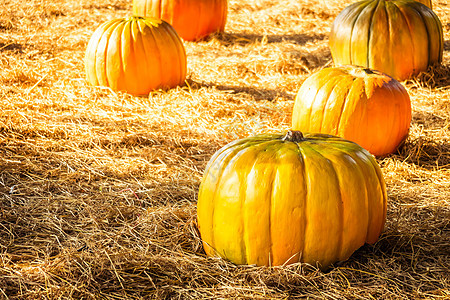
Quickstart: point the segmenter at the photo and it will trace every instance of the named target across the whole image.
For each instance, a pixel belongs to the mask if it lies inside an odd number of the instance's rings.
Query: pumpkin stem
[[[374,72],[369,68],[365,68],[362,70],[364,70],[366,74],[375,74],[375,72]]]
[[[305,139],[301,131],[289,130],[286,134],[282,139],[282,141],[299,142]]]

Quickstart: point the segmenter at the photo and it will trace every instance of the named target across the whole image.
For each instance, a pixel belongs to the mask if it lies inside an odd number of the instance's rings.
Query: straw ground
[[[99,24],[112,18],[129,16],[132,0],[5,0],[0,6],[0,299],[215,299],[230,298],[263,299],[309,298],[332,299],[450,299],[450,131],[450,5],[447,0],[433,0],[434,9],[443,23],[445,46],[443,65],[404,83],[411,96],[413,115],[409,139],[397,153],[378,159],[387,183],[389,200],[386,229],[375,246],[363,246],[347,261],[326,272],[301,264],[284,267],[237,266],[220,259],[205,257],[196,228],[196,204],[198,187],[206,162],[216,150],[232,140],[261,132],[286,130],[289,126],[295,93],[310,73],[332,64],[328,43],[328,36],[332,20],[351,0],[270,0],[230,1],[228,22],[224,33],[198,43],[185,42],[188,59],[187,85],[165,92],[156,92],[146,97],[137,97],[86,84],[83,67],[84,50],[91,34]]]

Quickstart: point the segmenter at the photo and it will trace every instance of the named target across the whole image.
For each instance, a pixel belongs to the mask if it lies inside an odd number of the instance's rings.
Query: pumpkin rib
[[[384,221],[386,217],[386,208],[387,204],[386,200],[385,187],[383,186],[384,180],[383,180],[377,164],[373,157],[364,149],[360,149],[359,151],[352,152],[346,154],[350,155],[357,164],[363,176],[367,195],[367,205],[369,221],[367,227],[365,242],[372,244],[377,240],[384,227]],[[377,200],[376,194],[372,193],[378,190],[378,187],[381,187],[380,192],[380,196],[382,196],[383,202],[382,204],[383,208],[383,214],[377,218],[374,218],[373,212],[375,207],[377,207],[377,203],[372,200]],[[337,143],[332,143],[339,148],[344,148]],[[372,179],[374,174],[377,179],[376,184]],[[375,225],[379,225],[375,230],[371,230]]]
[[[335,45],[341,43],[341,41],[338,37],[341,35],[346,35],[342,32],[350,29],[350,36],[354,35],[353,34],[354,25],[359,15],[362,11],[365,8],[357,3],[354,3],[344,9],[342,14],[338,15],[333,23],[332,27],[332,31],[336,32],[336,36],[330,36],[330,41],[329,41],[331,48],[336,51],[332,51],[332,56],[341,57],[347,58],[347,55],[342,54],[348,51],[348,55],[349,59],[340,64],[352,64],[351,58],[351,47],[352,43],[350,38],[342,43],[342,47],[337,46]],[[351,19],[351,24],[347,24],[346,20]],[[339,26],[340,23],[344,23],[346,26]],[[353,8],[356,7],[356,11],[354,13]],[[358,16],[354,17],[353,15]]]
[[[164,39],[164,48],[169,48],[169,44],[170,46],[171,51],[166,51],[162,54],[165,56],[168,56],[168,61],[173,61],[174,59],[172,51],[173,47],[173,43],[174,44],[172,39]],[[181,75],[179,71],[179,68],[177,68],[176,73],[177,75],[173,77],[176,78],[180,78]],[[164,26],[163,29],[166,34],[170,36],[169,30]],[[166,86],[166,84],[169,85],[169,84],[166,80],[164,83]],[[162,64],[161,66],[162,70],[164,70],[164,66]]]
[[[108,57],[108,51],[110,40],[112,34],[116,29],[118,25],[117,23],[113,23],[107,27],[97,45],[95,60],[96,77],[100,85],[104,85],[109,86],[107,78],[107,67],[103,59]]]
[[[163,77],[164,79],[164,69],[162,63],[162,58],[160,57],[164,54],[161,51],[157,38],[156,28],[152,26],[153,27],[148,27],[148,34],[149,38],[145,40],[147,45],[150,51],[149,55],[154,59],[154,63],[155,73],[157,73],[154,78],[159,78],[159,85],[164,82]]]
[[[136,66],[135,71],[135,76],[134,80],[136,86],[135,94],[140,94],[143,92],[139,88],[139,82],[138,78],[143,78],[148,79],[150,77],[148,73],[149,68],[147,62],[148,61],[143,46],[142,37],[142,33],[139,28],[140,20],[132,19],[130,22],[130,32],[133,42],[129,44],[133,54],[130,57],[133,66]],[[143,57],[143,59],[138,62],[137,57]],[[132,92],[131,88],[129,92]]]
[[[319,80],[317,84],[317,88],[315,91],[314,97],[312,101],[310,106],[306,109],[308,109],[308,117],[304,119],[310,120],[309,121],[309,125],[310,131],[315,131],[312,128],[315,126],[313,120],[317,114],[315,107],[316,108],[317,107],[316,102],[317,100],[321,100],[320,94],[325,90],[326,90],[326,84],[331,80],[338,80],[338,76],[334,76],[334,75],[338,75],[341,71],[336,69],[332,72],[326,73],[324,77],[317,78],[319,79]],[[319,125],[319,130],[321,126],[322,125]]]
[[[161,75],[161,69],[152,68],[151,72],[149,71],[151,66],[153,67],[159,63],[155,63],[155,55],[151,52],[155,52],[158,54],[159,51],[152,51],[156,42],[152,33],[151,26],[149,30],[146,25],[145,21],[141,22],[137,22],[137,24],[141,33],[141,39],[140,39],[145,59],[147,72],[146,78],[151,82],[151,86],[156,86],[156,82]],[[142,37],[145,35],[145,39]]]
[[[387,31],[386,38],[386,42],[388,45],[387,50],[388,48],[391,54],[392,55],[385,56],[383,62],[383,68],[388,68],[386,72],[386,73],[391,74],[397,73],[396,72],[395,67],[392,71],[393,65],[396,63],[393,63],[393,59],[392,57],[393,55],[391,51],[395,46],[392,41],[393,36],[392,27],[393,26],[391,21],[388,7],[391,2],[387,2],[383,0],[380,0],[383,2],[383,6],[386,19],[386,25]]]
[[[375,243],[378,237],[381,233],[384,227],[385,211],[385,209],[383,209],[383,213],[381,218],[378,220],[377,224],[379,224],[378,230],[374,231],[377,234],[372,234],[372,230],[370,230],[374,225],[374,218],[373,213],[369,213],[374,211],[371,206],[375,206],[376,202],[374,204],[372,200],[371,203],[368,203],[368,212],[370,217],[369,220],[369,225],[367,231],[366,238],[366,242],[370,244],[371,244]],[[378,182],[381,186],[382,182],[381,180],[380,182],[380,177],[378,175],[374,164],[372,160],[370,160],[370,168],[372,168],[368,171],[375,173],[378,179]],[[383,189],[381,189],[381,193],[383,200],[383,205],[381,205],[385,208],[387,204],[386,199],[386,198],[383,193]],[[365,175],[366,187],[368,189],[370,183],[368,179],[370,177]],[[375,197],[368,197],[368,199],[373,198],[375,199]],[[360,167],[362,168],[361,164]]]
[[[226,23],[228,14],[228,1],[221,1],[217,0],[221,6],[225,6],[223,7],[222,8],[222,13],[220,21],[220,27],[219,31],[221,31],[221,32],[225,30]]]
[[[124,71],[123,66],[123,56],[121,46],[121,32],[123,29],[123,22],[117,22],[111,27],[113,28],[111,32],[107,38],[107,43],[104,55],[103,54],[102,60],[106,60],[105,68],[104,73],[104,83],[100,82],[101,85],[110,86],[114,89],[119,88],[115,84],[115,80],[112,79],[111,76],[116,76],[120,78],[123,78]],[[115,51],[113,53],[110,49],[111,45]],[[117,35],[117,39],[112,39],[112,37],[116,38]]]
[[[377,0],[375,8],[372,10],[371,11],[370,18],[369,23],[370,21],[370,25],[368,31],[368,36],[367,47],[368,51],[367,58],[367,66],[369,66],[372,64],[371,57],[371,49],[372,49],[371,45],[371,41],[373,37],[373,31],[375,15],[376,15],[380,2],[378,1]]]
[[[399,107],[397,99],[397,93],[395,93],[394,86],[391,84],[389,84],[386,91],[388,91],[393,99],[395,99],[397,105],[395,107],[396,111],[392,110],[391,112],[390,110],[391,116],[392,117],[387,117],[386,123],[386,125],[389,120],[391,125],[392,126],[386,126],[386,128],[396,128],[396,130],[386,130],[384,131],[388,133],[385,138],[389,141],[395,140],[397,145],[401,142],[397,139],[399,135],[403,129],[399,130],[399,126],[398,124],[402,123],[400,119],[401,119],[402,115],[398,110]],[[388,149],[387,151],[387,144],[385,144],[382,152],[393,152],[396,150],[394,149]]]
[[[372,244],[375,243],[377,238],[381,234],[384,227],[385,222],[387,214],[387,193],[385,181],[384,181],[382,172],[377,163],[375,159],[371,156],[367,156],[372,166],[373,167],[378,178],[378,181],[380,185],[382,193],[383,199],[383,215],[380,223],[380,227],[378,231],[374,236],[374,240],[370,242],[368,242]]]
[[[237,154],[240,158],[248,152],[254,154],[254,161],[251,167],[249,167],[245,180],[240,181],[245,184],[245,189],[240,194],[245,198],[240,201],[243,220],[243,238],[241,243],[246,250],[246,254],[245,258],[246,262],[251,261],[256,261],[262,264],[267,264],[271,260],[270,256],[271,248],[270,244],[272,240],[270,228],[271,226],[270,215],[273,190],[273,175],[274,171],[271,163],[267,169],[262,169],[260,165],[265,165],[267,161],[271,161],[273,157],[267,157],[267,153],[273,154],[274,148],[278,148],[279,140],[268,140],[251,147],[247,147]],[[256,212],[252,208],[255,201],[255,197],[266,202],[260,202],[257,211],[267,217],[267,232],[263,231],[259,237],[264,243],[256,242],[258,235],[253,232],[256,228],[261,229],[260,226],[254,226],[261,220],[258,218],[250,218]],[[256,181],[254,185],[249,184],[249,180],[260,177],[259,176],[267,177],[267,181],[271,186],[260,186]],[[264,248],[259,248],[269,244],[268,255],[267,261],[258,254],[264,253]],[[250,191],[250,199],[246,199]],[[258,192],[264,193],[261,196]],[[262,259],[265,262],[258,261]],[[248,190],[250,188],[255,190]],[[256,197],[257,195],[263,197]],[[253,202],[247,202],[250,200]]]
[[[406,90],[401,85],[395,84],[391,86],[391,90],[392,94],[397,96],[396,99],[402,97],[409,101],[399,101],[399,105],[404,107],[397,107],[398,111],[403,112],[407,112],[402,114],[397,114],[397,116],[400,116],[399,124],[401,124],[396,128],[409,128],[406,130],[406,134],[402,134],[403,130],[397,130],[397,135],[396,133],[395,139],[399,144],[407,138],[408,134],[410,125],[412,117],[410,99],[408,94]]]
[[[95,85],[99,84],[97,77],[97,71],[96,67],[97,59],[96,60],[97,55],[98,47],[96,47],[101,41],[109,26],[114,23],[115,20],[111,20],[111,21],[104,23],[98,28],[95,30],[91,38],[88,43],[86,51],[85,60],[85,70],[87,74],[88,81],[94,81]]]
[[[298,155],[301,160],[301,162],[303,165],[303,172],[302,176],[304,184],[304,190],[305,194],[304,199],[308,199],[309,195],[308,191],[309,189],[308,184],[306,179],[308,178],[307,173],[305,162],[305,155],[302,150],[298,142],[295,142],[298,151]],[[305,236],[308,219],[307,209],[308,207],[308,201],[304,201],[303,204],[303,209],[302,216],[304,216],[303,221],[303,231],[300,236]],[[303,254],[305,250],[305,243],[304,241],[301,245],[301,249],[298,249],[299,257],[298,262],[300,262],[303,256]]]
[[[195,33],[193,39],[198,39],[200,34],[200,29],[203,25],[204,27],[204,14],[203,16],[202,12],[203,4],[205,3],[200,3],[202,4],[195,6],[198,7],[198,22],[196,22],[195,30],[193,32]]]
[[[333,86],[333,88],[336,86],[335,82],[340,81],[340,76],[328,76],[332,78],[328,80],[321,82],[321,85],[317,92],[311,107],[311,114],[312,120],[313,125],[311,131],[320,132],[323,122],[324,111],[326,106],[326,104],[333,89],[329,89],[329,86]],[[325,99],[325,103],[318,103],[319,101],[321,102]],[[323,93],[326,96],[322,96]],[[319,117],[321,119],[316,119]]]
[[[419,5],[424,5],[422,4],[416,5],[419,3],[414,3],[416,4],[412,7],[418,11],[425,25],[426,31],[427,29],[428,45],[429,65],[436,64],[434,63],[441,62],[438,60],[441,55],[441,41],[440,37],[438,38],[440,46],[439,44],[438,46],[439,50],[437,51],[438,55],[438,59],[434,59],[433,55],[436,52],[433,46],[435,46],[433,42],[436,38],[436,37],[432,30],[437,28],[438,34],[439,35],[442,26],[433,26],[436,24],[429,24],[431,23],[429,19],[430,15],[433,20],[432,22],[434,23],[435,19],[433,11],[429,10],[422,10]],[[437,24],[440,25],[442,24]]]
[[[253,151],[252,147],[255,145],[266,144],[267,141],[264,139],[258,141],[254,141],[248,142],[248,139],[244,139],[242,143],[238,146],[226,147],[220,156],[216,160],[221,160],[216,163],[220,166],[228,166],[233,165],[237,161],[248,151]],[[215,232],[213,228],[216,226],[215,210],[216,206],[213,206],[211,213],[212,226],[211,231],[211,244],[217,245],[217,240],[215,236]],[[240,242],[241,248],[241,258],[243,265],[249,261],[248,253],[244,250],[247,249],[245,238],[242,238]],[[223,179],[223,176],[226,172],[226,168],[221,170],[215,184],[220,185]],[[242,222],[242,228],[245,233],[245,227],[243,223],[246,217],[241,216]],[[215,190],[212,199],[217,199],[217,190]],[[218,253],[222,253],[221,249],[213,249]],[[241,208],[244,203],[241,198],[240,204]],[[243,181],[246,185],[246,180],[241,180],[241,184]],[[240,189],[244,188],[241,185]],[[233,147],[239,147],[236,149]]]
[[[212,166],[219,166],[218,175],[215,181],[218,186],[221,180],[224,173],[222,167],[223,166],[227,167],[232,159],[238,156],[242,150],[247,146],[246,140],[239,140],[237,141],[242,143],[236,143],[232,145],[228,145],[219,150],[216,157],[213,156],[210,160],[211,164],[208,163],[209,166],[206,167],[207,173],[208,175],[210,171]],[[212,205],[210,213],[211,215],[211,227],[209,231],[211,238],[211,244],[215,245],[216,243],[214,227],[214,217],[216,205]],[[217,193],[217,189],[213,191],[212,200],[216,198]],[[220,253],[220,251],[210,246],[216,253]],[[203,176],[208,179],[210,176]],[[198,199],[201,199],[200,194]],[[236,146],[240,148],[235,149]],[[244,254],[243,256],[245,259],[246,257]]]
[[[341,181],[340,177],[338,173],[338,168],[336,168],[335,163],[332,159],[330,159],[328,155],[324,155],[321,153],[322,156],[330,161],[330,163],[331,167],[334,172],[334,177],[336,178],[337,188],[339,191],[338,195],[339,197],[338,201],[336,201],[338,207],[339,213],[339,220],[337,224],[339,228],[339,235],[335,250],[336,256],[332,259],[335,260],[340,260],[341,254],[343,250],[343,242],[344,208],[343,206],[344,202],[344,198],[342,194],[343,183]]]
[[[391,68],[390,72],[394,73],[396,69],[399,78],[407,78],[411,76],[411,69],[414,70],[416,66],[414,60],[415,60],[414,49],[411,36],[406,34],[408,25],[404,16],[394,1],[386,2],[386,8],[388,15],[388,22],[390,27],[391,41],[389,52],[391,53],[390,58],[390,64]],[[402,64],[398,64],[397,61],[403,60]]]
[[[161,82],[160,85],[161,87],[166,84],[167,80],[167,78],[165,70],[165,63],[163,62],[165,54],[167,53],[160,50],[166,47],[165,40],[160,37],[159,27],[158,30],[157,29],[152,27],[151,30],[154,41],[155,41],[154,46],[156,50],[155,53],[157,53],[159,59],[157,60],[158,62],[160,73]],[[160,41],[164,41],[162,47]]]
[[[314,146],[309,145],[302,148],[301,149],[305,158],[305,169],[308,169],[306,176],[308,184],[307,187],[307,197],[305,197],[305,203],[314,202],[309,198],[313,196],[317,197],[316,192],[320,191],[324,192],[325,204],[329,204],[326,201],[328,197],[326,197],[331,190],[335,188],[334,184],[327,185],[330,189],[328,190],[323,187],[319,187],[313,183],[315,183],[315,179],[311,173],[316,172],[315,175],[324,175],[331,170],[334,171],[334,169],[331,162],[318,151],[316,150]],[[317,236],[312,233],[315,232],[320,232],[325,229],[333,236],[332,232],[335,227],[330,224],[326,227],[326,221],[322,220],[308,219],[305,223],[305,246],[306,260],[317,260],[315,256],[320,253],[324,258],[326,257],[324,265],[330,265],[329,253],[331,248],[330,245],[332,240],[327,240],[325,246],[325,241],[317,240]],[[323,212],[324,206],[320,207],[317,205],[312,207],[312,211],[317,214],[317,211]],[[328,163],[320,165],[319,169],[314,163],[325,161]],[[330,179],[334,179],[333,183],[337,184],[337,180],[336,176],[329,176]],[[305,207],[307,213],[304,215],[310,215],[311,211],[308,211],[309,206]],[[311,158],[313,154],[320,159]],[[323,217],[327,217],[327,214],[319,214]],[[312,143],[312,145],[318,145],[317,141],[316,143]],[[308,144],[308,139],[303,142]],[[304,151],[309,151],[307,156]],[[322,223],[323,225],[318,224],[318,222]]]
[[[372,12],[377,9],[378,3],[375,6],[374,4],[375,8],[371,7],[372,2],[369,0],[367,6],[359,5],[363,8],[361,10],[354,19],[354,21],[351,26],[352,26],[352,30],[349,39],[348,39],[350,51],[350,63],[348,64],[359,65],[359,60],[358,53],[362,53],[366,52],[359,49],[354,49],[355,47],[360,45],[359,41],[355,40],[361,36],[368,38],[365,44],[365,49],[369,49],[371,34],[371,25],[374,13]],[[361,34],[356,34],[355,31],[357,30],[355,25],[361,20],[365,20],[368,14],[370,20],[367,22],[368,26],[367,31],[367,35]],[[366,55],[366,64],[369,64],[369,56]]]
[[[356,76],[353,80],[352,84],[351,84],[345,99],[344,104],[340,113],[337,124],[338,132],[337,130],[338,135],[343,136],[347,129],[345,126],[347,125],[342,123],[344,115],[348,119],[344,120],[347,121],[351,114],[347,113],[348,108],[349,106],[354,104],[351,98],[353,98],[354,91],[357,87],[355,85],[357,82],[358,77],[357,79]]]
[[[431,38],[428,26],[425,18],[420,9],[419,9],[415,6],[411,6],[411,9],[415,11],[420,17],[426,31],[426,37],[428,42],[426,43],[427,47],[427,58],[428,56],[427,65],[428,66],[433,63],[431,57],[432,55],[431,50],[432,52],[431,45]]]
[[[326,114],[329,110],[328,107],[329,109],[330,102],[332,102],[331,97],[332,99],[331,95],[339,88],[339,85],[335,84],[328,94],[328,95],[325,100],[325,102],[323,106],[324,108],[323,112],[323,116],[321,120],[321,123],[319,127],[319,132],[323,132],[322,131],[324,128],[324,121],[326,118]],[[336,98],[333,98],[333,102],[334,100]],[[342,80],[343,82],[343,79]]]
[[[135,57],[134,46],[133,38],[131,29],[132,27],[132,21],[126,21],[122,22],[124,23],[123,28],[121,32],[121,39],[120,37],[121,47],[123,72],[129,75],[124,77],[124,83],[130,93],[135,94],[137,90],[138,84],[137,80],[135,80],[138,74]],[[122,87],[118,89],[123,89]]]
[[[437,25],[436,27],[438,32],[437,33],[439,37],[438,39],[439,41],[439,47],[438,45],[439,50],[436,52],[438,52],[438,56],[437,61],[433,62],[434,64],[439,63],[441,63],[443,58],[443,52],[444,44],[443,35],[443,31],[442,24],[438,16],[431,10],[430,9],[430,14],[433,18],[434,20]]]
[[[309,178],[308,173],[306,167],[306,156],[302,148],[299,144],[300,143],[296,143],[301,157],[304,165],[304,172],[303,176],[305,184],[305,197],[303,213],[304,219],[303,236],[304,238],[306,234],[309,221],[308,214],[308,199],[310,198],[311,194],[310,192],[311,188],[309,184],[310,181],[307,179]],[[299,262],[302,258],[303,259],[305,251],[306,245],[307,243],[304,241],[301,249],[299,249],[300,254],[299,255]]]
[[[340,128],[340,124],[342,116],[343,113],[346,105],[347,105],[349,93],[350,93],[350,88],[346,88],[345,91],[345,95],[341,98],[343,99],[342,104],[340,108],[339,114],[337,118],[336,117],[337,122],[335,127],[335,131],[331,134],[336,135],[338,135]],[[350,83],[349,84],[351,87],[356,79],[357,78],[350,78],[352,79]],[[346,76],[349,77],[351,76]]]
[[[339,83],[335,86],[330,94],[329,98],[333,98],[327,100],[326,105],[324,111],[324,115],[323,119],[328,120],[326,127],[321,126],[321,132],[329,132],[333,135],[338,135],[339,125],[339,121],[341,117],[344,108],[347,95],[349,91],[348,86],[353,84],[354,79],[350,76],[344,76],[341,81],[341,83],[348,80],[348,84],[342,87]],[[327,104],[331,104],[335,107],[339,104],[339,109],[333,109]],[[330,125],[335,128],[329,129]],[[333,120],[337,120],[337,122],[333,122]],[[334,114],[337,117],[333,117]]]
[[[368,176],[373,173],[378,179],[377,183],[381,183],[376,172],[375,167],[370,159],[367,159],[367,155],[362,155],[362,151],[358,152],[349,154],[355,161],[362,174],[364,174],[364,186],[366,191],[367,199],[366,197],[367,205],[367,212],[368,218],[367,229],[364,241],[371,244],[374,243],[381,232],[378,233],[375,237],[375,239],[372,238],[371,229],[373,227],[374,217],[372,212],[374,211],[374,207],[376,207],[371,199],[376,199],[372,195],[371,191],[368,189],[375,190],[378,188],[372,186],[372,181],[368,180],[374,176]],[[362,160],[367,162],[367,161],[371,162],[368,164],[362,164],[361,162]],[[381,222],[381,231],[384,226],[384,222]],[[386,205],[384,197],[383,198],[383,206]]]
[[[402,3],[399,4],[395,3],[395,4],[398,8],[400,10],[401,14],[405,21],[407,25],[409,32],[409,36],[411,41],[412,47],[413,48],[412,53],[416,53],[418,52],[420,47],[417,47],[417,46],[414,40],[414,36],[415,36],[410,19],[407,16],[408,12],[409,11],[404,9]],[[413,55],[413,71],[415,74],[415,70],[421,68],[421,64],[416,60],[423,58],[419,55]],[[412,11],[419,15],[419,13],[415,10]],[[428,65],[428,57],[427,60],[426,65]],[[428,36],[425,37],[428,39]]]
[[[168,32],[171,37],[172,41],[176,46],[176,51],[177,53],[176,57],[178,58],[179,65],[178,66],[179,74],[178,83],[179,85],[183,84],[183,78],[185,78],[187,70],[185,69],[187,57],[186,59],[186,54],[183,48],[177,46],[177,43],[181,41],[178,35],[175,30],[171,27],[166,27],[167,32]]]
[[[218,184],[223,173],[222,170],[222,166],[226,166],[229,164],[224,164],[222,160],[227,157],[231,153],[225,153],[235,151],[230,147],[225,146],[218,150],[209,161],[205,169],[205,172],[202,179],[202,185],[206,186],[206,180],[211,178]],[[210,210],[211,218],[199,218],[201,213],[198,213],[198,219],[211,220],[211,226],[207,226],[207,229],[202,230],[204,236],[206,232],[209,233],[211,238],[211,244],[208,244],[209,248],[205,248],[205,252],[209,254],[211,249],[215,254],[219,254],[218,250],[213,247],[215,239],[214,238],[214,219],[215,205],[211,205]],[[198,201],[198,205],[205,205],[201,203],[203,198],[201,194],[205,191],[202,188],[199,193]],[[211,175],[212,167],[217,165],[218,169],[215,175]],[[213,190],[212,200],[214,200],[217,190]],[[245,142],[237,139],[237,142],[241,142],[240,145]],[[203,227],[199,222],[199,228],[202,229]],[[203,235],[202,240],[204,241],[206,239]]]
[[[184,64],[181,61],[181,57],[182,55],[183,56],[185,61],[185,58],[184,54],[180,55],[178,44],[177,42],[181,42],[181,40],[180,40],[173,35],[173,31],[170,27],[166,26],[164,26],[165,33],[166,32],[170,37],[171,38],[166,41],[171,45],[170,49],[173,51],[170,51],[170,61],[178,61],[173,71],[176,72],[177,76],[174,76],[173,79],[174,82],[169,84],[171,85],[174,84],[179,85],[183,84],[182,79],[185,75],[182,68],[179,67]],[[168,52],[165,53],[169,54]]]

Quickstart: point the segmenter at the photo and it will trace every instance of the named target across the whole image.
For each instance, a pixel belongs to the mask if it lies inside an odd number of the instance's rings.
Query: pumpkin
[[[115,19],[104,23],[95,30],[87,46],[85,57],[85,70],[88,82],[95,86],[105,86],[117,91],[125,91],[134,95],[145,95],[154,90],[171,88],[183,84],[186,77],[186,56],[183,43],[171,25],[164,21],[158,19],[138,17],[132,17],[125,19]]]
[[[384,156],[395,151],[408,135],[412,115],[410,99],[407,91],[398,81],[389,76],[378,71],[358,66],[347,65],[345,66],[325,68],[313,74],[304,81],[296,96],[292,116],[292,129],[303,131],[322,133],[339,136],[345,139],[355,142],[376,156]]]
[[[132,10],[134,15],[144,16],[148,16],[162,19],[170,23],[184,40],[193,41],[202,39],[215,32],[223,32],[226,23],[227,13],[227,0],[133,0]]]
[[[401,81],[427,70],[429,66],[442,63],[443,53],[443,32],[442,25],[437,15],[425,5],[413,0],[366,0],[348,5],[334,20],[329,37],[329,44],[333,60],[336,65],[350,64],[363,66],[378,70],[391,76]]]
[[[324,270],[334,262],[347,260],[352,253],[366,243],[375,243],[384,227],[386,215],[386,188],[380,169],[373,157],[364,149],[355,143],[330,135],[302,133],[298,131],[290,131],[285,134],[263,134],[233,141],[216,152],[207,164],[199,189],[197,212],[198,227],[206,254],[210,256],[220,256],[236,264],[249,264],[274,266],[302,262],[320,266]]]

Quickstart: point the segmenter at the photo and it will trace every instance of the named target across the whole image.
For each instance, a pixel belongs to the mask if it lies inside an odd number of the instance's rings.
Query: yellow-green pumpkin
[[[95,30],[87,46],[85,57],[85,70],[88,82],[95,86],[105,86],[117,91],[124,91],[134,95],[145,95],[154,90],[171,88],[183,84],[186,76],[186,56],[183,43],[171,25],[162,20],[150,18],[136,17],[132,17],[124,19],[115,19],[104,23]]]
[[[297,94],[292,114],[292,129],[296,130],[329,134],[339,136],[357,143],[374,155],[383,156],[394,152],[408,136],[409,129],[412,116],[410,99],[408,93],[401,83],[389,76],[378,71],[358,66],[346,65],[345,66],[325,68],[313,74],[304,81]]]
[[[200,185],[197,208],[198,226],[206,254],[212,256],[220,256],[236,264],[279,265],[304,262],[326,268],[335,262],[347,260],[352,253],[366,243],[375,243],[384,227],[386,215],[386,193],[384,180],[379,167],[373,157],[357,144],[337,137],[320,134],[303,134],[298,131],[290,131],[284,134],[262,134],[234,141],[217,151],[207,165]]]
[[[228,0],[133,0],[133,15],[146,16],[163,19],[172,25],[180,36],[185,40],[190,41],[194,41],[202,39],[215,32],[222,32],[226,24],[228,3]]]
[[[365,0],[348,5],[335,19],[330,32],[329,43],[332,57],[336,65],[344,65],[348,64],[359,65],[378,70],[391,76],[400,81],[427,70],[429,66],[441,63],[443,54],[443,32],[442,25],[437,15],[428,6],[413,0]]]

